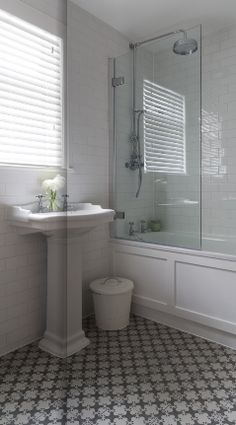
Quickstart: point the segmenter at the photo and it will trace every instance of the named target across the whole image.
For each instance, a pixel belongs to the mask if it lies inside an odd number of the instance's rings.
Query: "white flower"
[[[58,174],[55,178],[51,179],[44,180],[42,184],[42,188],[46,193],[48,190],[57,191],[61,189],[65,186],[65,179],[63,176],[59,175]]]
[[[53,180],[46,179],[48,180],[44,180],[42,184],[42,187],[43,191],[47,192],[50,188],[51,182]]]
[[[62,175],[57,175],[54,179],[54,185],[55,189],[53,190],[58,190],[62,189],[65,185],[65,177],[61,176]]]

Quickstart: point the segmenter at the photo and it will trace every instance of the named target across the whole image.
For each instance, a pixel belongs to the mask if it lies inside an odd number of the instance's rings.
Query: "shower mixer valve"
[[[129,161],[125,163],[125,167],[131,170],[135,170],[139,169],[139,166],[144,167],[144,162],[142,161],[142,157],[138,155],[134,154],[132,154]]]

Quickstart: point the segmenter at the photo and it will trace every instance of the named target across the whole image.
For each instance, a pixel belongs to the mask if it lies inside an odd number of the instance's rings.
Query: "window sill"
[[[44,166],[34,165],[6,164],[1,164],[0,162],[0,171],[10,169],[8,170],[25,171],[30,171],[30,170],[54,172],[60,172],[73,173],[75,172],[74,168],[68,167]]]

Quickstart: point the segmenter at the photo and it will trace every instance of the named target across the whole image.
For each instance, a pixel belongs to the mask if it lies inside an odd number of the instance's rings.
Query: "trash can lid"
[[[108,277],[110,278],[105,278],[97,279],[90,283],[90,288],[92,292],[103,295],[116,295],[128,292],[133,290],[134,286],[133,282],[131,280],[119,277]]]

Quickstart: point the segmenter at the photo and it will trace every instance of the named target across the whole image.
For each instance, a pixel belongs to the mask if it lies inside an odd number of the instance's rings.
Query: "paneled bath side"
[[[111,246],[113,253],[113,274],[126,276],[135,282],[135,287],[133,301],[133,313],[167,325],[183,330],[236,349],[236,310],[235,306],[236,292],[236,267],[235,256],[218,254],[201,251],[177,248],[125,241],[120,241],[111,240]]]

